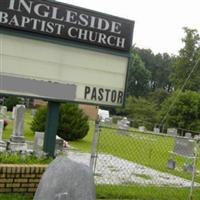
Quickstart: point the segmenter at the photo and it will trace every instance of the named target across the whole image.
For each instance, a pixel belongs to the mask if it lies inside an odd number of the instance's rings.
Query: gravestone
[[[200,139],[200,135],[195,135],[194,138],[195,140],[199,141]]]
[[[92,172],[88,166],[84,164],[76,162],[71,160],[65,156],[58,156],[49,166],[43,175],[41,179],[34,197],[34,200],[95,200],[96,198],[95,191],[95,187],[94,180]]]
[[[179,155],[181,155],[187,157],[194,157],[194,156],[195,141],[194,140],[190,140],[186,138],[175,138],[175,142],[173,152]]]
[[[7,112],[7,107],[5,106],[1,106],[0,109],[0,113],[5,116]]]
[[[118,130],[122,133],[126,133],[129,127],[130,122],[125,116],[122,120],[118,120],[117,122]]]
[[[43,149],[44,136],[44,132],[35,132],[34,143],[33,150],[35,155],[38,156],[42,156],[44,154]]]
[[[13,133],[10,139],[9,145],[8,145],[10,150],[13,151],[23,151],[27,150],[27,144],[25,143],[24,134],[24,118],[25,106],[23,105],[17,105],[16,108],[16,114],[13,127]]]
[[[168,128],[167,130],[167,134],[175,137],[177,136],[177,129],[173,128]]]
[[[44,155],[43,147],[44,139],[44,132],[35,132],[34,144],[33,149],[34,152],[36,156],[40,156]],[[58,136],[56,136],[56,140],[55,153],[56,154],[62,151],[63,151],[64,145],[64,140]]]
[[[145,132],[145,126],[139,126],[138,129],[140,132]]]
[[[185,135],[186,138],[192,138],[192,134],[188,132],[186,132]]]
[[[176,165],[176,161],[172,159],[169,159],[167,165],[168,168],[171,169],[175,169]]]
[[[185,158],[187,162],[188,161],[192,161],[193,162],[195,154],[194,155],[195,147],[195,141],[185,137],[186,138],[179,137],[175,137],[174,142],[174,144],[173,151],[169,153],[171,154],[171,157],[175,158],[173,159],[169,159],[167,164],[168,168],[173,169],[175,168],[175,165],[176,163],[174,159],[176,158],[173,156],[177,155]],[[183,170],[189,172],[193,172],[193,164],[189,163],[185,163],[183,167]]]
[[[37,110],[36,109],[32,109],[31,111],[31,115],[34,116],[35,116]]]
[[[17,106],[13,107],[12,112],[12,117],[11,117],[14,121],[16,117],[16,107]]]
[[[5,151],[6,147],[6,145],[4,141],[2,141],[2,138],[4,126],[4,120],[2,119],[0,119],[0,151]]]
[[[154,133],[160,133],[160,128],[154,128],[153,132],[154,130]]]

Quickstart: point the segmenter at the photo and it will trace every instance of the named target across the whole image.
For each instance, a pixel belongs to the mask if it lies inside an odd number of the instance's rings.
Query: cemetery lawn
[[[98,153],[106,153],[111,154],[120,158],[135,162],[160,171],[165,172],[185,178],[191,180],[191,174],[189,173],[183,172],[182,167],[186,159],[179,157],[175,157],[178,170],[171,170],[167,169],[167,162],[170,157],[170,151],[172,151],[174,142],[173,138],[169,137],[165,137],[158,135],[153,135],[148,133],[144,133],[138,132],[133,129],[131,135],[127,137],[117,133],[115,129],[101,128],[100,141],[98,145]],[[92,141],[95,128],[95,121],[89,121],[90,129],[86,137],[81,140],[68,142],[70,145],[76,149],[83,152],[91,152]],[[25,139],[29,141],[34,141],[34,133],[30,129],[30,125],[33,117],[31,115],[31,110],[27,110],[25,114],[24,132]],[[9,139],[12,133],[13,122],[11,121],[6,128],[3,134],[3,139]],[[200,183],[200,174],[197,174],[195,182],[196,181]],[[200,161],[198,158],[197,165],[197,170],[200,170]],[[8,114],[11,115],[11,113]]]
[[[177,170],[171,170],[167,169],[167,162],[170,157],[169,151],[172,151],[174,142],[173,138],[169,137],[165,137],[158,135],[153,135],[148,133],[144,133],[138,132],[134,130],[129,136],[123,136],[117,132],[113,129],[102,128],[100,136],[100,140],[98,146],[98,153],[102,153],[111,154],[120,158],[124,159],[143,165],[147,166],[162,172],[166,172],[171,174],[191,180],[191,174],[183,171],[182,167],[185,161],[182,157],[175,157],[177,166]],[[97,185],[97,195],[98,199],[108,199],[106,200],[116,199],[120,197],[119,199],[145,200],[149,200],[149,196],[152,200],[184,200],[189,194],[189,188],[178,188],[143,186],[113,186],[112,189],[108,189],[109,186],[103,185]],[[90,121],[90,128],[89,132],[86,137],[81,140],[77,141],[69,142],[70,145],[76,149],[83,152],[91,152],[92,138],[93,138],[94,128],[95,125],[93,121]],[[25,113],[25,136],[26,140],[34,141],[34,133],[31,132],[30,128],[30,124],[32,120],[32,117],[29,110]],[[10,122],[3,134],[3,139],[9,139],[12,132],[12,122]],[[194,200],[200,200],[200,188],[195,190],[194,195]],[[196,174],[195,182],[200,182],[200,173]],[[200,161],[198,158],[197,163],[197,170],[200,171]],[[29,200],[24,198],[18,198],[20,199]]]
[[[32,200],[33,198],[29,196],[24,195],[22,194],[23,195],[19,194],[0,194],[0,199],[3,200]]]
[[[117,133],[115,129],[107,128],[101,128],[100,140],[98,146],[98,153],[106,153],[111,154],[120,158],[128,160],[163,172],[167,172],[171,174],[186,178],[186,179],[191,180],[191,174],[184,172],[182,168],[185,161],[189,162],[191,161],[180,157],[174,157],[176,161],[177,169],[179,170],[171,170],[167,169],[167,162],[170,157],[170,152],[173,148],[174,141],[172,137],[164,137],[164,136],[138,132],[134,128],[129,136],[125,136],[121,134]],[[83,152],[91,152],[92,141],[93,135],[95,129],[95,125],[94,121],[89,121],[90,129],[86,137],[81,140],[68,142],[70,145],[76,149]],[[30,129],[30,125],[32,120],[31,111],[27,110],[25,114],[24,133],[26,140],[33,141],[34,139],[34,133]],[[4,139],[9,139],[12,133],[12,120],[4,131],[3,136]],[[200,161],[198,158],[197,163],[197,170],[200,171]],[[195,180],[200,183],[200,174],[198,173]]]
[[[97,199],[114,199],[112,200],[121,199],[126,200],[124,199],[131,200],[186,200],[189,195],[189,188],[178,188],[162,187],[146,186],[148,187],[142,186],[128,186],[130,185],[124,186],[116,186],[98,185],[96,191],[97,195]],[[199,189],[195,189],[193,193],[193,200],[199,200],[200,198],[200,187]]]
[[[179,188],[157,187],[153,187],[147,186],[149,187],[133,186],[112,186],[108,188],[108,186],[104,185],[98,185],[96,190],[97,196],[97,200],[149,200],[161,200],[186,200],[189,194],[189,189]],[[26,196],[22,194],[0,194],[0,199],[3,200],[30,200],[34,198],[32,197]],[[199,200],[200,198],[200,189],[195,189],[193,195],[193,200]]]
[[[33,118],[31,115],[31,110],[27,109],[25,113],[24,120],[24,133],[25,139],[29,141],[33,141],[34,137],[34,133],[30,130],[30,126]],[[8,124],[3,133],[3,139],[6,140],[10,139],[11,135],[12,135],[13,125],[13,120],[11,120],[11,118],[12,112],[7,112],[7,114],[9,117],[10,118]]]

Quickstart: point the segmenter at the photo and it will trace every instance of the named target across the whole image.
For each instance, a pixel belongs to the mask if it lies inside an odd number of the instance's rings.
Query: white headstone
[[[171,135],[172,136],[177,136],[177,129],[173,128],[168,128],[167,130],[167,134]]]
[[[16,108],[16,117],[14,123],[13,135],[17,136],[21,136],[19,137],[23,136],[24,126],[24,118],[25,106],[23,105],[17,105]]]
[[[4,115],[6,115],[7,111],[7,107],[5,106],[1,106],[0,112]]]
[[[95,186],[94,181],[94,177],[91,170],[87,165],[80,163],[71,160],[65,156],[58,156],[48,167],[41,179],[34,197],[33,200],[95,200],[96,198]]]
[[[32,109],[31,111],[31,115],[34,116],[35,116],[37,110],[36,109]]]
[[[117,123],[118,129],[122,132],[126,132],[128,130],[130,122],[125,116],[122,120],[118,120]]]
[[[35,132],[34,146],[33,149],[36,155],[41,156],[39,155],[43,155],[43,151],[44,135],[46,133],[42,132]],[[63,151],[64,144],[64,140],[58,136],[56,136],[56,140],[55,153],[62,151]]]
[[[160,133],[160,128],[154,128],[154,133]]]
[[[24,118],[25,106],[23,105],[17,105],[16,108],[16,114],[13,127],[13,134],[11,138],[12,143],[13,142],[17,142],[18,143],[24,142],[24,133],[23,135],[24,129]]]
[[[195,141],[193,140],[189,140],[186,138],[175,138],[175,142],[173,152],[180,155],[188,157],[194,157],[194,155]]]
[[[6,150],[6,143],[2,140],[2,136],[4,127],[4,120],[0,119],[0,152],[2,152]]]
[[[138,128],[140,132],[145,132],[145,126],[139,126]]]
[[[4,120],[2,119],[0,119],[0,142],[2,140],[2,136],[4,127]]]
[[[187,138],[191,138],[192,136],[192,134],[188,132],[186,133],[185,134],[186,139]]]
[[[12,112],[12,119],[14,120],[16,116],[16,107],[17,106],[13,107]]]

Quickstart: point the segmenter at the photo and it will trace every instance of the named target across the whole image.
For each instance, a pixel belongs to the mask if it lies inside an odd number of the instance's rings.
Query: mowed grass
[[[131,161],[147,166],[160,171],[166,172],[192,180],[191,179],[191,174],[184,172],[182,168],[185,162],[190,161],[178,156],[174,157],[176,161],[176,170],[169,170],[167,167],[167,162],[170,157],[170,151],[172,151],[174,143],[174,139],[171,137],[167,137],[145,133],[138,132],[132,129],[129,135],[120,134],[116,129],[105,128],[101,128],[98,145],[97,148],[99,153],[107,153]],[[94,120],[89,122],[90,128],[88,134],[82,140],[74,141],[69,142],[69,144],[80,151],[87,152],[91,152],[93,136],[95,129],[95,124]],[[30,126],[33,118],[31,115],[31,111],[27,110],[25,114],[24,133],[25,139],[30,141],[34,141],[34,133],[30,130]],[[13,121],[10,121],[3,134],[3,139],[9,139],[12,134],[13,125]],[[200,175],[199,172],[196,176],[196,181],[200,182]],[[200,171],[200,163],[198,158],[197,163],[197,170]],[[7,115],[11,116],[10,111]]]
[[[126,136],[121,134],[114,129],[105,128],[101,128],[97,150],[98,148],[98,153],[102,153],[111,154],[118,157],[140,164],[147,166],[160,171],[165,172],[191,180],[191,174],[183,171],[182,167],[186,159],[179,157],[174,157],[177,165],[175,170],[169,170],[167,167],[167,162],[170,157],[169,151],[172,151],[174,143],[174,139],[170,137],[165,137],[158,135],[153,135],[149,133],[144,133],[138,132],[133,129],[130,134]],[[171,188],[167,187],[139,186],[132,185],[122,186],[97,185],[97,195],[98,199],[105,199],[109,200],[120,199],[145,200],[182,200],[187,199],[189,192],[189,188]],[[81,140],[69,142],[69,144],[75,148],[80,151],[87,152],[91,152],[92,142],[93,138],[93,134],[95,130],[95,123],[92,121],[90,121],[90,129],[86,137]],[[25,115],[24,135],[26,139],[33,141],[34,137],[34,133],[30,130],[30,126],[32,119],[32,117],[29,110],[28,110]],[[3,136],[4,139],[9,139],[12,133],[12,125],[13,127],[12,120],[4,131]],[[193,200],[200,200],[200,188],[195,188]],[[195,181],[200,183],[200,177],[199,173],[195,176]],[[12,199],[12,195],[10,197],[6,197],[0,196],[0,199]],[[200,163],[198,159],[197,164],[197,170],[200,171]],[[24,200],[29,199],[29,197],[24,197],[23,196]],[[21,199],[17,197],[13,199]]]
[[[183,166],[185,162],[192,162],[192,160],[179,156],[174,156],[173,158],[176,162],[176,170],[171,170],[167,168],[167,162],[171,157],[170,151],[173,151],[174,139],[175,138],[158,135],[154,135],[149,133],[144,133],[132,131],[126,136],[124,134],[120,134],[117,130],[113,129],[105,128],[101,128],[100,139],[98,145],[98,153],[108,153],[118,157],[144,165],[163,172],[167,172],[171,174],[179,176],[191,180],[192,176],[191,173],[185,172],[183,170]],[[200,173],[199,175],[200,167],[200,163],[198,158],[197,163],[197,172],[195,181],[198,181],[200,184]]]
[[[114,186],[102,185],[98,185],[96,190],[98,199],[108,199],[115,199],[144,200],[188,200],[190,190],[188,189],[190,188],[175,188],[167,187],[141,186],[130,185],[128,186]],[[192,196],[192,200],[199,200],[200,198],[200,188],[196,189],[195,189]]]
[[[34,139],[34,133],[31,131],[30,127],[33,117],[32,115],[31,117],[31,110],[27,109],[24,116],[24,136],[26,140],[33,141]],[[11,136],[13,132],[13,125],[14,121],[11,118],[12,113],[11,112],[7,112],[8,119],[6,120],[8,120],[8,124],[3,133],[3,139],[6,140],[10,139]]]

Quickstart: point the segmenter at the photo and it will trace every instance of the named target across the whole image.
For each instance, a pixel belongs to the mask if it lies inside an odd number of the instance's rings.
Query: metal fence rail
[[[93,170],[95,177],[95,181],[98,186],[97,188],[104,193],[111,194],[115,193],[115,198],[129,197],[130,196],[135,197],[132,199],[143,199],[144,196],[147,199],[159,199],[159,195],[166,195],[166,199],[179,199],[184,200],[193,199],[200,200],[200,186],[200,166],[198,154],[199,152],[199,141],[192,138],[189,138],[164,134],[148,132],[140,132],[135,129],[120,129],[115,126],[107,126],[96,124],[96,129],[93,142],[93,148],[90,165]]]

